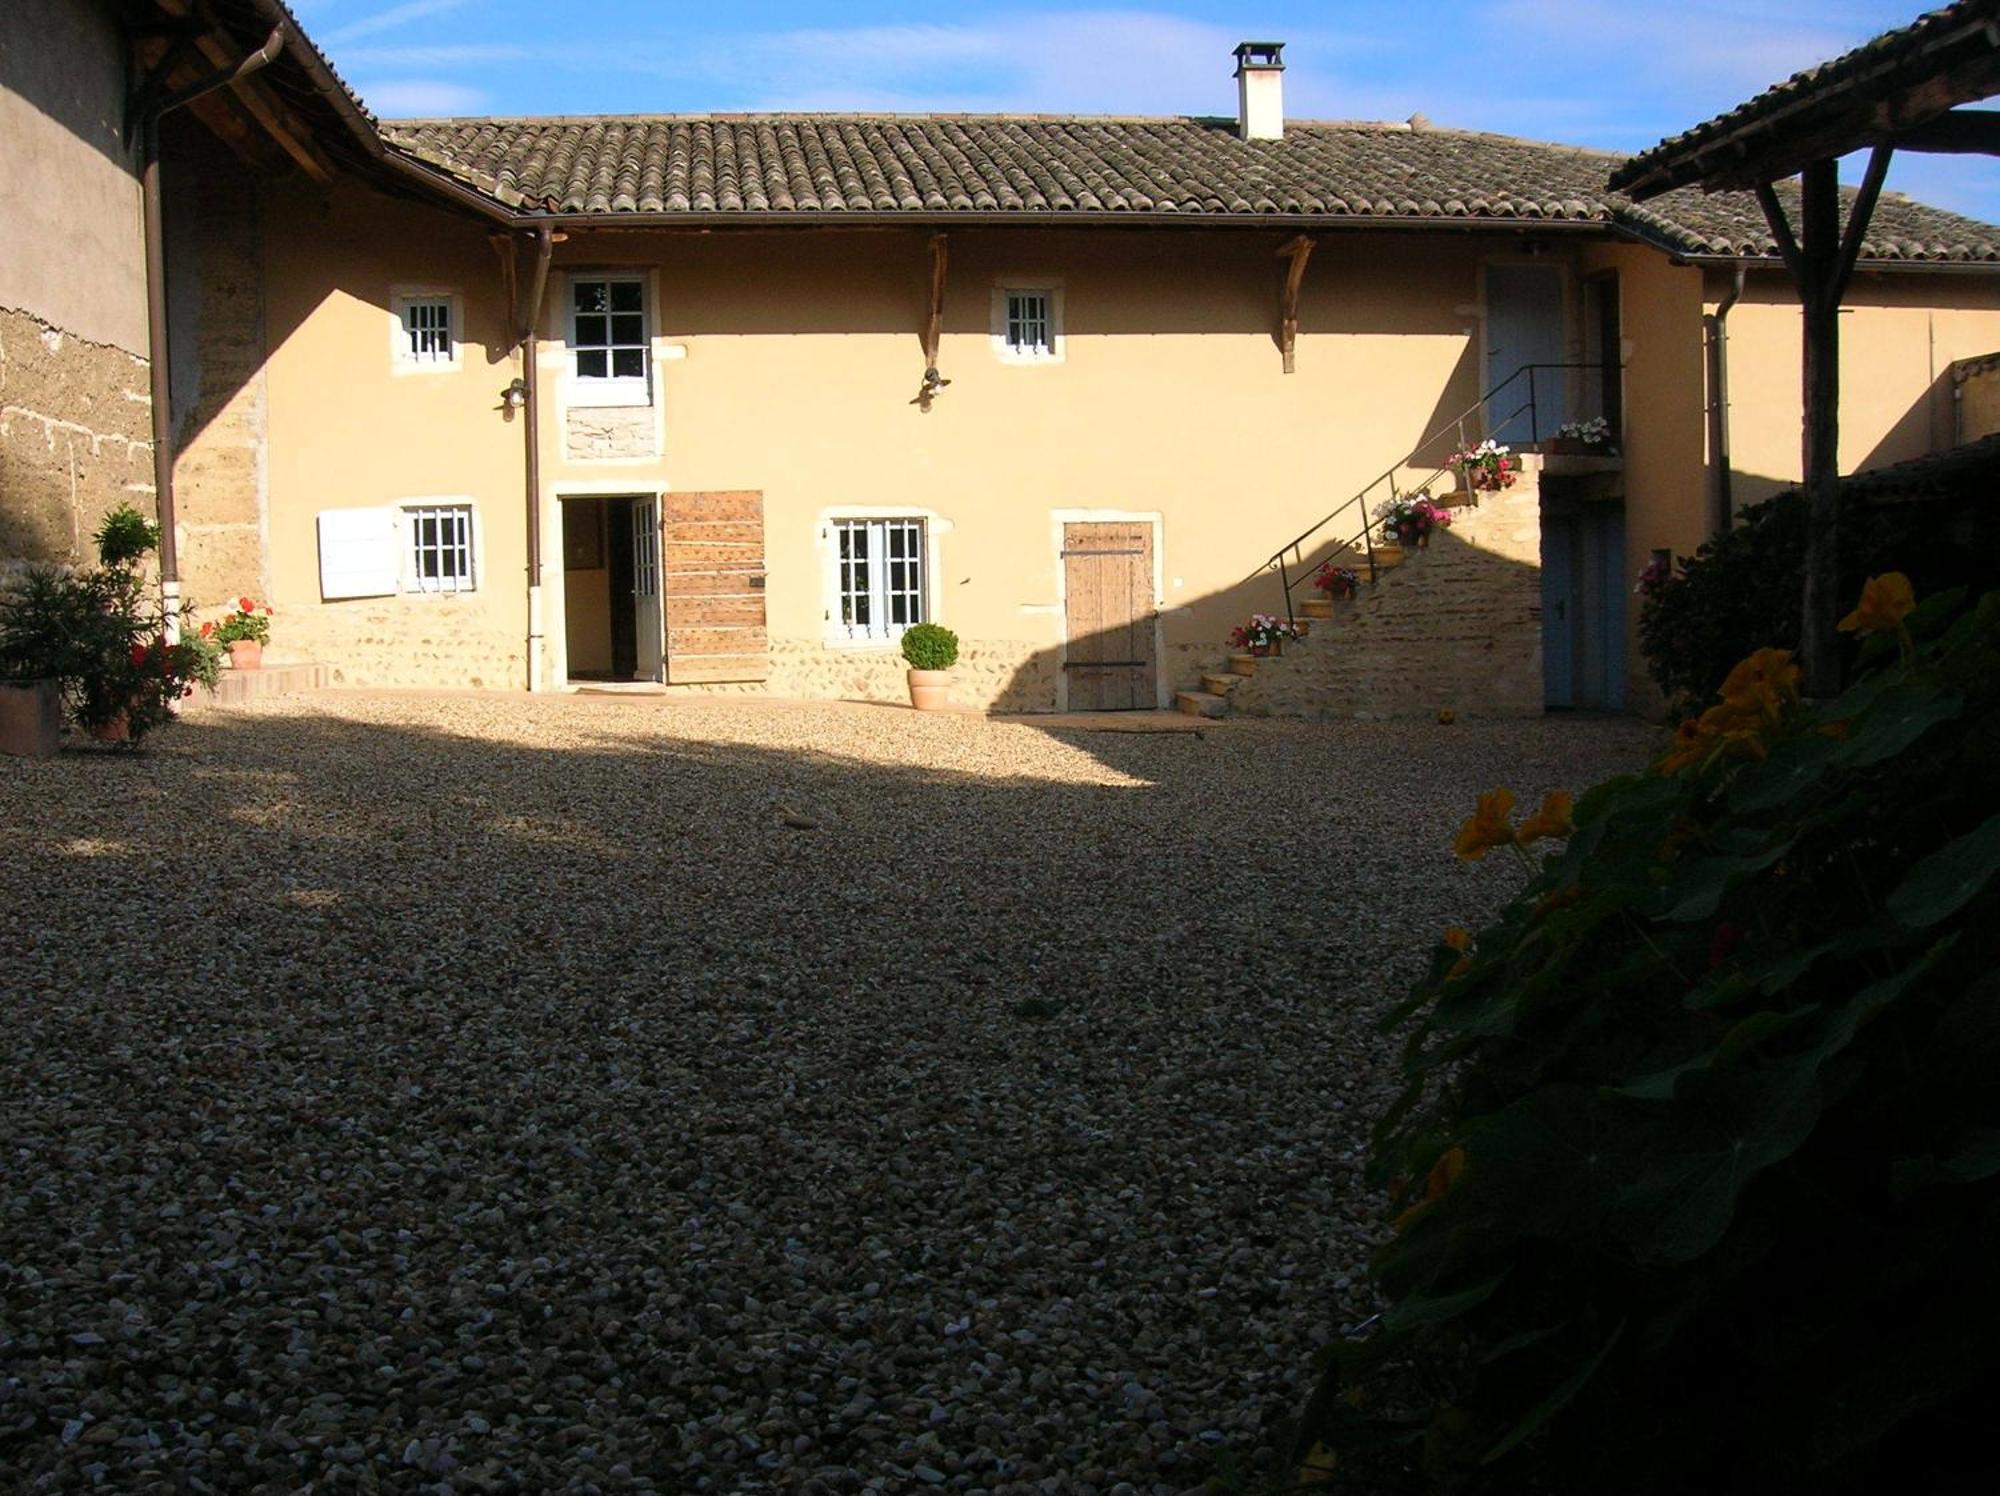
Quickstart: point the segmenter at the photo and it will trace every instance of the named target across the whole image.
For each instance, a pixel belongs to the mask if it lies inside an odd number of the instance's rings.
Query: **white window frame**
[[[1059,280],[1028,276],[1015,276],[998,279],[992,289],[990,321],[991,344],[996,358],[1003,363],[1022,366],[1044,366],[1062,363],[1066,357],[1066,340],[1064,326],[1064,286]],[[1046,298],[1049,345],[1044,350],[1021,350],[1010,343],[1010,297],[1034,294]]]
[[[463,342],[461,297],[455,289],[431,287],[401,287],[393,290],[391,329],[392,367],[397,374],[431,374],[452,372],[461,368]],[[443,304],[446,310],[446,339],[448,352],[446,357],[419,357],[411,351],[407,319],[410,309],[419,304]]]
[[[566,277],[564,312],[565,361],[567,402],[572,406],[641,407],[652,404],[652,379],[656,360],[652,342],[651,292],[649,275],[643,271],[575,271]],[[637,285],[640,292],[641,337],[638,344],[592,343],[588,347],[606,349],[608,368],[613,350],[637,346],[642,354],[645,369],[640,376],[585,376],[577,371],[577,356],[581,349],[576,331],[579,315],[612,315],[579,313],[575,300],[578,286],[599,283]]]
[[[478,508],[470,498],[462,496],[429,496],[398,501],[397,507],[401,520],[400,549],[401,590],[407,594],[431,597],[444,597],[461,595],[479,590],[482,545]],[[421,576],[417,561],[419,543],[418,522],[425,514],[443,511],[464,511],[465,568],[462,577],[430,579]]]
[[[858,647],[883,647],[895,645],[907,627],[916,622],[937,621],[935,580],[938,563],[936,543],[940,527],[931,515],[916,510],[841,512],[827,516],[821,526],[826,555],[826,636],[831,644]],[[890,527],[911,527],[915,532],[917,617],[906,624],[890,623],[888,533]],[[843,619],[843,606],[849,591],[847,564],[841,553],[841,531],[856,526],[869,536],[871,553],[868,582],[870,624],[851,625]]]

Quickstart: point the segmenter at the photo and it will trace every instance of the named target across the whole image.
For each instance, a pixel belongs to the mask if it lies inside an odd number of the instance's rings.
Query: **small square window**
[[[396,330],[395,360],[398,367],[407,370],[440,370],[455,367],[457,363],[457,334],[454,298],[441,292],[395,296]]]
[[[406,527],[406,590],[437,593],[471,591],[475,586],[472,508],[467,504],[413,505],[404,507]]]
[[[839,520],[833,527],[837,544],[837,615],[841,637],[851,640],[888,642],[927,617],[924,521],[912,518]]]
[[[1053,340],[1048,292],[1042,291],[1011,291],[1006,292],[1006,344],[1009,351],[1017,356],[1032,357],[1045,357],[1053,354]]]
[[[1054,364],[1063,362],[1063,292],[1055,283],[1032,284],[996,285],[992,294],[991,340],[996,355],[1002,362]]]

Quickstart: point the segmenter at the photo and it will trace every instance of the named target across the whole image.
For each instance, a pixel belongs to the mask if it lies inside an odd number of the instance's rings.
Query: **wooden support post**
[[[1885,177],[1892,147],[1876,146],[1847,224],[1843,227],[1835,160],[1823,159],[1808,165],[1801,178],[1802,209],[1798,233],[1794,234],[1770,184],[1760,184],[1756,192],[1781,254],[1794,280],[1802,306],[1802,486],[1808,512],[1800,654],[1806,695],[1824,699],[1839,693],[1841,674],[1837,621],[1844,603],[1840,595],[1839,416],[1839,309]]]
[[[1299,235],[1286,243],[1278,252],[1279,257],[1288,261],[1281,292],[1279,337],[1283,372],[1289,374],[1295,371],[1295,347],[1298,328],[1298,301],[1305,268],[1317,241],[1307,235]]]

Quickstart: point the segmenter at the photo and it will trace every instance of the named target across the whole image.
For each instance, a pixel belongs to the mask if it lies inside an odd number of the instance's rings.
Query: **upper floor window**
[[[996,287],[993,299],[992,335],[996,353],[1005,362],[1044,363],[1060,361],[1063,355],[1061,289],[1051,284],[1018,284]]]
[[[924,522],[914,517],[841,520],[833,525],[837,547],[837,613],[842,637],[853,640],[889,641],[899,636],[906,627],[926,620],[926,598]]]
[[[398,294],[394,299],[397,322],[395,360],[398,368],[405,370],[440,370],[456,367],[458,342],[454,298],[449,293],[425,293]]]
[[[645,286],[640,275],[619,276],[582,276],[572,279],[569,336],[573,375],[569,399],[576,404],[645,404],[650,402],[650,347],[645,309]]]

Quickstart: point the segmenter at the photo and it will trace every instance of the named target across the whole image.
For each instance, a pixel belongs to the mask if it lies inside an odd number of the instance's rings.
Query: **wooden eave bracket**
[[[948,239],[944,232],[932,234],[929,241],[930,269],[928,304],[922,342],[926,366],[918,393],[910,403],[917,405],[922,412],[928,413],[936,394],[951,382],[942,376],[939,367],[943,307],[948,261]]]
[[[1302,234],[1295,237],[1279,249],[1278,257],[1288,261],[1281,290],[1279,336],[1283,372],[1289,374],[1295,372],[1295,348],[1298,329],[1298,304],[1301,286],[1307,264],[1317,240]]]

